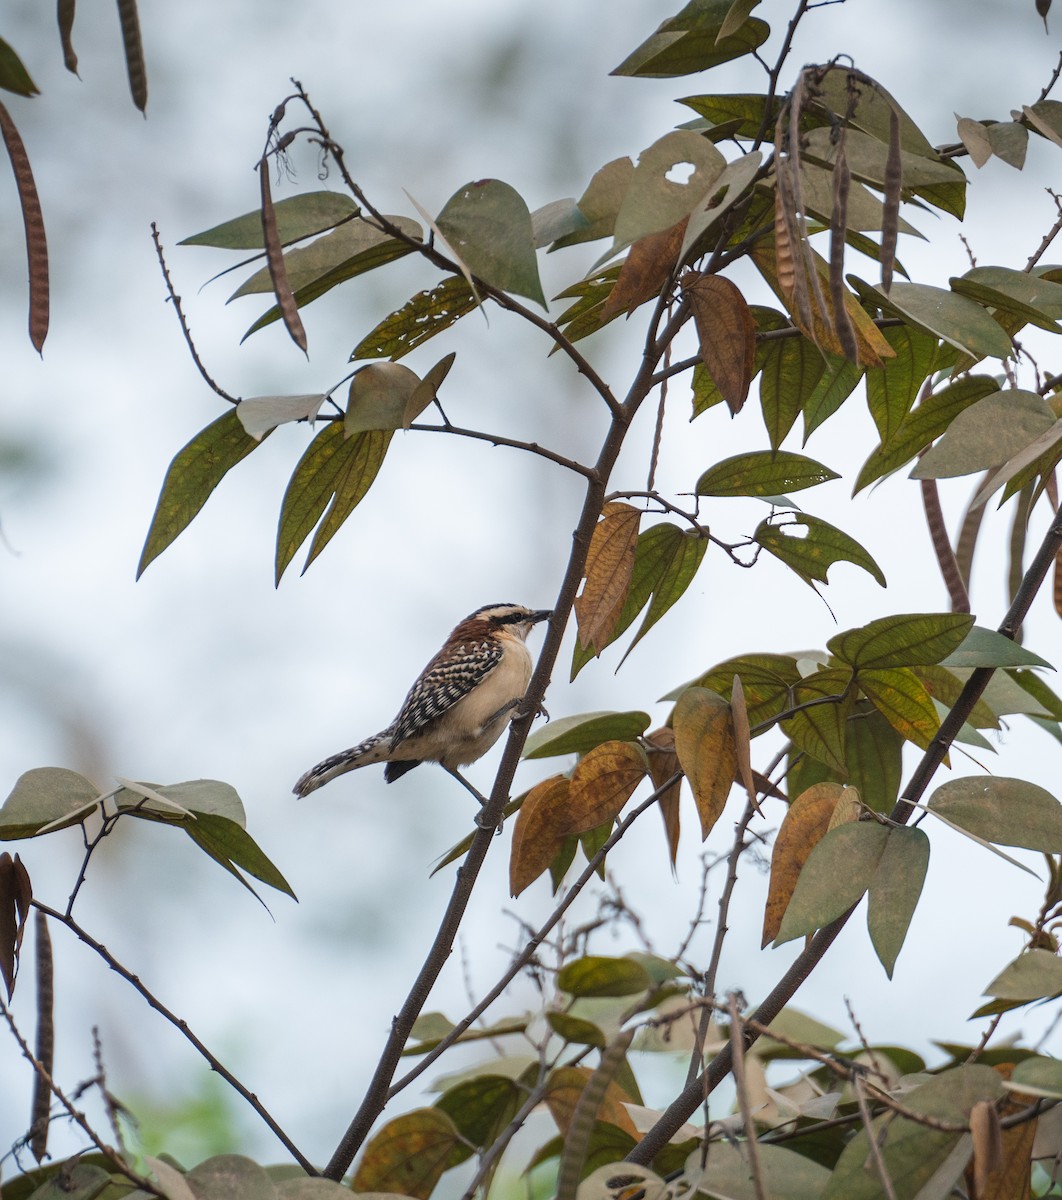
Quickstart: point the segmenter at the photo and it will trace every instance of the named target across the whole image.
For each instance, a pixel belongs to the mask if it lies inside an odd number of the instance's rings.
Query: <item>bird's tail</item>
[[[340,775],[360,767],[385,760],[390,752],[393,729],[389,728],[367,739],[358,745],[334,754],[317,764],[300,777],[292,790],[296,796],[303,797]]]

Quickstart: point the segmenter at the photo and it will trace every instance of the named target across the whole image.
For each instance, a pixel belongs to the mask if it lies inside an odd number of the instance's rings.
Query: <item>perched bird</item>
[[[385,729],[351,748],[330,756],[306,772],[294,786],[294,794],[304,796],[341,774],[376,762],[385,762],[385,780],[390,783],[423,762],[437,762],[469,788],[456,768],[477,761],[502,735],[527,688],[533,666],[525,640],[532,626],[551,617],[551,610],[533,610],[512,603],[483,606],[459,623],[410,689],[396,718]]]

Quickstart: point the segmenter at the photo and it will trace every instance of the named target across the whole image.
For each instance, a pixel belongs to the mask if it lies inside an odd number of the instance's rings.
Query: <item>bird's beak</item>
[[[552,610],[536,610],[531,613],[527,619],[532,624],[541,622],[549,619],[553,614]]]

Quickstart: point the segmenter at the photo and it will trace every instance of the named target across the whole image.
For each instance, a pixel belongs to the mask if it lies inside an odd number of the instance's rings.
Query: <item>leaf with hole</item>
[[[851,562],[869,573],[882,587],[886,586],[886,580],[879,566],[866,550],[850,536],[819,518],[802,514],[787,514],[783,519],[763,521],[753,535],[753,540],[785,564],[806,582],[813,585],[813,581],[828,583],[827,574],[830,567],[840,561]]]

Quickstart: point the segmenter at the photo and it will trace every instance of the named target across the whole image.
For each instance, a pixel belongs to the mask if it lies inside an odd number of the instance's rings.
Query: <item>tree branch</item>
[[[987,667],[973,670],[955,704],[944,719],[938,733],[918,764],[907,787],[890,814],[890,820],[905,825],[959,731],[965,723],[996,669]],[[703,1100],[732,1070],[731,1050],[728,1045],[717,1054],[698,1078],[690,1082],[628,1155],[628,1162],[649,1163],[689,1118]],[[760,1025],[769,1025],[816,967],[854,912],[854,907],[816,933],[803,952],[799,954],[752,1016]],[[1062,544],[1062,510],[1060,506],[1025,576],[1011,606],[997,630],[1011,639],[1023,622]],[[747,1036],[750,1043],[758,1035],[750,1029]]]
[[[318,1173],[315,1167],[301,1152],[257,1098],[220,1062],[191,1030],[186,1021],[178,1017],[168,1008],[144,985],[140,979],[116,959],[104,945],[97,941],[71,916],[57,911],[35,899],[31,901],[36,909],[66,927],[85,945],[97,953],[109,967],[129,983],[149,1005],[182,1034],[206,1061],[213,1070],[249,1104],[301,1167],[311,1175]]]

